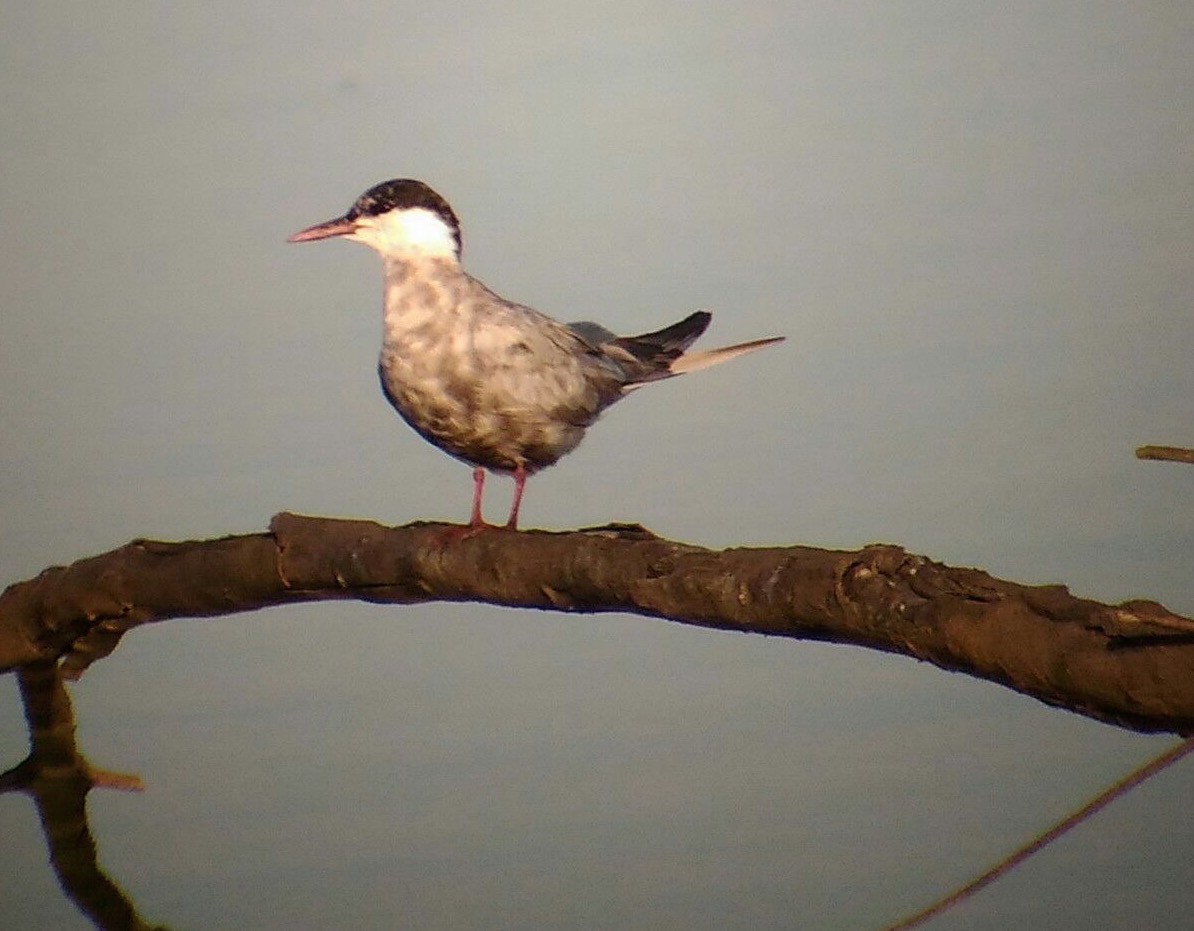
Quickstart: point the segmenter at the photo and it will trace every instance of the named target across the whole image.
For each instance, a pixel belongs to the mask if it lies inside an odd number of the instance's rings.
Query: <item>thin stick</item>
[[[973,895],[1118,798],[1187,755],[1194,751],[1194,738],[1188,738],[1137,769],[1113,785],[1082,807],[978,877],[922,911],[893,925],[887,927],[884,931],[905,931],[919,926],[956,904]]]
[[[1137,448],[1135,455],[1139,459],[1171,461],[1194,464],[1194,449],[1176,447],[1147,445]]]

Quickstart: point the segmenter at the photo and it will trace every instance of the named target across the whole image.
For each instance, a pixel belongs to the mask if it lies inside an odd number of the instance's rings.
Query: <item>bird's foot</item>
[[[449,525],[436,535],[436,543],[441,546],[452,545],[474,537],[490,527],[486,524],[470,525]]]
[[[515,529],[505,525],[496,525],[485,522],[443,526],[435,535],[434,543],[441,547],[457,544],[475,537],[485,532],[500,531]]]

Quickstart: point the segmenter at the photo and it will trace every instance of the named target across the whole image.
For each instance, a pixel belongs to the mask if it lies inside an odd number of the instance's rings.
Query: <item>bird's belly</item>
[[[434,370],[383,354],[379,371],[384,394],[406,422],[426,440],[451,455],[470,464],[501,471],[512,471],[520,466],[532,472],[552,464],[579,444],[586,427],[597,417],[596,403],[587,404],[584,395],[545,387],[538,391],[522,383],[518,393],[504,388],[501,378],[482,379],[442,369]]]

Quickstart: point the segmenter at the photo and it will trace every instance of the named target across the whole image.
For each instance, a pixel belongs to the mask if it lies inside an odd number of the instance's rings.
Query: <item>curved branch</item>
[[[616,525],[567,533],[513,532],[491,527],[469,536],[458,527],[420,523],[390,528],[372,522],[305,517],[284,512],[273,519],[268,533],[176,543],[141,540],[14,585],[0,595],[0,669],[63,657],[63,670],[74,675],[113,650],[122,634],[140,624],[174,618],[222,615],[292,602],[345,599],[401,604],[435,601],[467,601],[572,612],[623,612],[724,629],[859,645],[906,655],[996,682],[1054,705],[1118,725],[1144,731],[1194,732],[1194,623],[1153,602],[1137,601],[1112,606],[1074,597],[1063,586],[1022,586],[974,569],[949,567],[883,544],[848,553],[803,547],[709,550],[662,539],[635,525]]]

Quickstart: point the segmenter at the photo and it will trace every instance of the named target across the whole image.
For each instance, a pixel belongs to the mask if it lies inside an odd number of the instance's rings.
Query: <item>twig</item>
[[[1194,464],[1194,449],[1177,447],[1145,445],[1137,448],[1135,454],[1138,459],[1147,460],[1157,460],[1178,462]]]
[[[1194,738],[1189,738],[1159,755],[1120,780],[1082,807],[978,877],[922,911],[889,927],[884,931],[903,931],[920,926],[960,902],[970,897],[1008,872],[1094,814],[1145,781],[1194,751]]]

